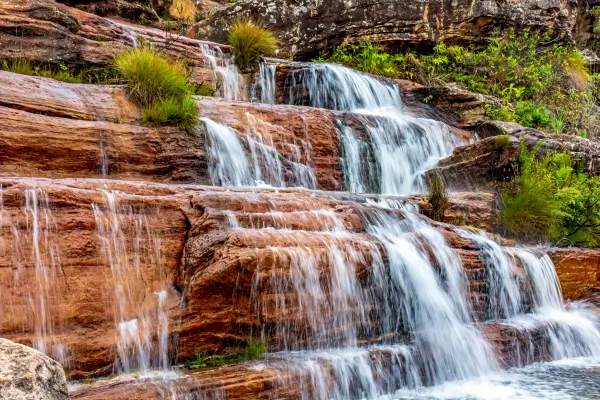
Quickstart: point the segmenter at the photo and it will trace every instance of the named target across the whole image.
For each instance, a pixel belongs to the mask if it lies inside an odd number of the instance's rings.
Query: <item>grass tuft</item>
[[[181,100],[173,98],[168,98],[164,100],[160,100],[145,108],[142,114],[142,121],[148,124],[157,126],[172,125],[176,125],[184,129],[189,130],[193,129],[197,122],[198,108],[193,98],[188,95]]]
[[[187,69],[181,61],[171,61],[148,46],[141,46],[126,50],[115,57],[114,63],[121,74],[127,82],[131,96],[138,100],[142,105],[147,106],[172,98],[182,98],[189,94],[191,89],[187,79]]]
[[[199,368],[216,367],[231,364],[254,360],[260,358],[263,354],[267,352],[266,346],[264,342],[250,342],[244,350],[232,355],[208,355],[205,353],[198,354],[195,359],[191,362],[192,366]]]
[[[278,41],[273,30],[267,28],[264,24],[247,19],[238,19],[233,25],[229,32],[228,40],[235,57],[236,63],[241,70],[245,71],[257,65],[263,57],[274,55],[278,48]]]

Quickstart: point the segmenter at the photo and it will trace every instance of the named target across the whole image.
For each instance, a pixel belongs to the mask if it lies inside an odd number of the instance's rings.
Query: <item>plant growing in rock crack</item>
[[[194,127],[197,121],[198,109],[196,104],[190,96],[195,90],[194,86],[188,83],[188,72],[184,63],[180,61],[173,61],[158,53],[148,46],[145,45],[129,49],[117,55],[113,62],[127,83],[130,95],[144,107],[142,118],[144,122],[154,125],[177,125],[188,130]]]
[[[247,71],[257,66],[264,57],[274,55],[278,48],[278,41],[274,31],[259,22],[253,21],[250,19],[237,19],[229,31],[228,41],[231,46],[235,61],[241,71]]]
[[[445,183],[441,174],[433,172],[429,177],[428,188],[429,199],[428,202],[431,208],[430,213],[430,217],[434,220],[442,222],[449,205],[448,192]]]
[[[189,363],[193,367],[198,368],[217,367],[230,364],[255,360],[259,358],[268,351],[264,342],[250,342],[245,349],[234,354],[226,355],[200,353]]]

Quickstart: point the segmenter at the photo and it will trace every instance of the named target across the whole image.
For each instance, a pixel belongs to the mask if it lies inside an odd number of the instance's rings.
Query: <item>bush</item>
[[[169,98],[165,100],[158,101],[145,108],[142,114],[142,121],[149,124],[158,126],[167,125],[176,125],[184,129],[189,130],[193,129],[197,122],[198,110],[196,103],[192,97],[188,96],[181,100],[173,98]]]
[[[117,55],[114,60],[115,65],[127,83],[131,96],[145,106],[150,106],[159,101],[163,101],[172,98],[180,99],[191,93],[192,89],[187,80],[187,69],[181,61],[171,61],[148,46],[139,46],[125,51]]]
[[[243,351],[232,355],[208,355],[205,353],[198,354],[195,359],[191,363],[191,365],[197,368],[217,367],[230,364],[254,360],[260,358],[267,350],[264,342],[251,342]]]
[[[190,95],[194,93],[196,88],[188,83],[187,76],[187,69],[181,61],[171,61],[148,46],[142,46],[127,50],[117,55],[114,61],[115,65],[126,81],[129,89],[130,95],[143,105],[142,121],[152,125],[177,125],[189,131],[197,124],[198,108],[194,100]]]
[[[274,55],[278,47],[278,42],[274,31],[266,27],[261,23],[255,22],[249,19],[240,19],[235,22],[229,32],[228,40],[232,48],[233,55],[235,56],[235,62],[242,71],[246,71],[254,67],[261,61],[263,57]]]
[[[540,159],[535,157],[537,147],[529,153],[522,143],[517,176],[514,181],[505,185],[502,191],[503,209],[501,215],[501,223],[505,234],[517,238],[538,241],[551,241],[556,244],[596,246],[600,243],[600,178],[587,176],[580,167],[574,168],[570,155],[561,153],[553,154]]]
[[[596,78],[587,71],[583,57],[575,48],[536,34],[518,33],[510,30],[500,34],[483,49],[438,43],[430,54],[418,54],[411,51],[399,54],[388,54],[383,47],[368,42],[356,44],[345,43],[333,50],[332,54],[322,53],[316,61],[339,63],[355,69],[388,77],[414,80],[425,85],[443,85],[449,82],[457,82],[466,89],[495,96],[504,100],[504,106],[487,108],[488,116],[500,120],[518,122],[526,126],[542,129],[551,125],[555,131],[575,134],[585,129],[592,137],[600,134],[599,116],[595,103],[599,99]],[[562,119],[552,119],[559,111]]]
[[[433,173],[429,179],[428,185],[429,199],[428,201],[431,207],[430,216],[433,220],[443,222],[444,216],[449,204],[447,189],[442,177],[438,173]]]

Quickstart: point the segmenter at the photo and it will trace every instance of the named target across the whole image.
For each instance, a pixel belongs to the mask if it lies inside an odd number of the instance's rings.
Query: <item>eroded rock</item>
[[[303,0],[293,3],[287,0],[258,1],[254,0],[240,0],[198,24],[195,31],[199,37],[221,42],[225,40],[228,28],[236,18],[245,17],[258,18],[277,30],[282,43],[281,55],[299,58],[307,58],[315,55],[326,46],[334,46],[346,39],[351,42],[366,41],[382,42],[396,46],[406,43],[430,45],[440,40],[445,40],[480,43],[491,36],[495,27],[512,27],[519,31],[526,29],[546,31],[552,30],[558,36],[570,36],[578,15],[578,2],[573,0],[475,1],[462,0],[450,2],[440,0],[430,1],[415,1],[389,0],[374,2],[366,0],[344,1],[340,0],[322,1]]]

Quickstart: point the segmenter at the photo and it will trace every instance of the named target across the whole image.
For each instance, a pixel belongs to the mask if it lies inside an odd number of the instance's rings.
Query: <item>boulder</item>
[[[0,399],[13,400],[65,400],[69,399],[65,374],[60,364],[43,354],[29,347],[0,338]]]
[[[325,1],[301,0],[292,2],[288,0],[271,0],[267,1],[239,0],[205,20],[198,23],[193,31],[200,38],[224,42],[229,27],[234,20],[241,17],[250,17],[261,20],[278,32],[282,43],[280,55],[302,59],[313,57],[327,46],[335,46],[347,39],[350,43],[367,40],[386,43],[395,46],[406,44],[429,46],[441,40],[469,43],[480,43],[491,37],[494,28],[512,27],[519,31],[527,29],[543,31],[553,31],[557,36],[570,37],[578,16],[578,2],[573,0],[472,1],[462,0],[450,2],[442,0],[419,1],[389,0],[380,1],[356,0],[347,1],[337,0]]]

